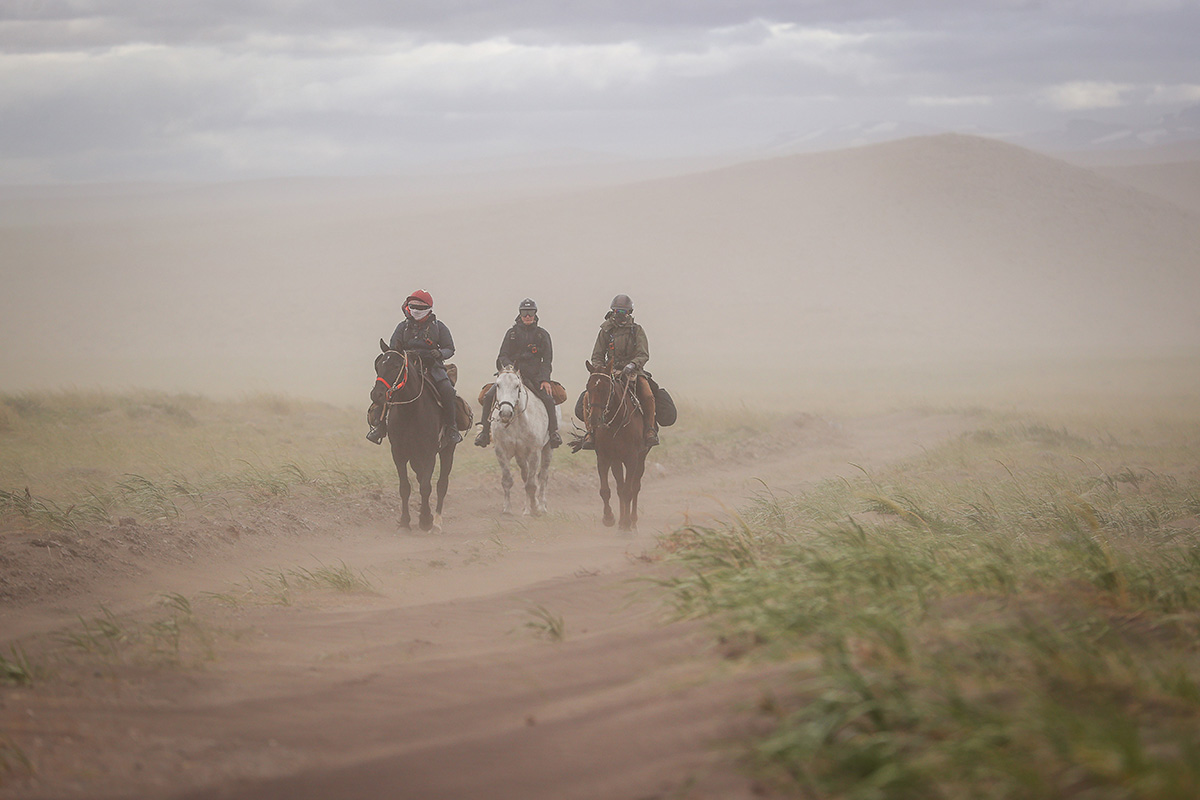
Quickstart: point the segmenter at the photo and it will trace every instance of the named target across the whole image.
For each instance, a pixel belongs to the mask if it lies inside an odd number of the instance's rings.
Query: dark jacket
[[[621,371],[627,363],[633,363],[639,371],[643,370],[650,357],[647,337],[642,327],[630,318],[624,322],[618,322],[614,314],[610,311],[601,327],[592,353],[591,362],[596,367],[609,366],[615,371]]]
[[[523,380],[535,386],[551,379],[553,353],[551,338],[548,332],[539,326],[536,320],[532,325],[525,325],[518,317],[516,322],[505,335],[500,348],[496,363],[498,370],[511,363],[521,372]]]
[[[406,318],[399,323],[391,338],[390,345],[391,349],[424,352],[433,352],[433,360],[428,366],[431,374],[436,380],[445,376],[444,361],[454,356],[455,348],[449,328],[431,313],[426,319],[419,322]]]

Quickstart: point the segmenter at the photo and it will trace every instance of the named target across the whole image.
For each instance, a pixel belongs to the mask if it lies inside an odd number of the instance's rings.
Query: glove
[[[623,368],[622,373],[626,379],[630,379],[635,373],[637,368],[635,364],[629,363]]]

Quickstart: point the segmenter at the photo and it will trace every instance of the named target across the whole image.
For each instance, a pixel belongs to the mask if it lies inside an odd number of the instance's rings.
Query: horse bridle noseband
[[[519,374],[514,372],[518,377],[517,399],[515,404],[510,400],[497,401],[489,415],[492,419],[493,423],[497,422],[498,412],[503,405],[509,405],[513,410],[513,419],[520,413],[523,413],[528,406],[528,398],[529,392]],[[525,402],[519,409],[517,404],[521,404],[523,394]],[[512,421],[508,422],[501,423],[507,425]]]

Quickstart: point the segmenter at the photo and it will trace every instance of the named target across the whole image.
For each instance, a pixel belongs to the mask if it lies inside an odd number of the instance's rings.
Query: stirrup
[[[645,437],[645,444],[647,448],[659,445],[660,443],[657,431],[652,429]]]
[[[440,438],[441,439],[440,446],[442,448],[462,442],[462,436],[454,425],[444,425]]]
[[[377,426],[370,429],[365,438],[373,443],[380,445],[387,434],[386,427],[382,426]]]
[[[549,443],[552,448],[556,448],[562,445],[563,441],[557,429],[549,434]]]
[[[484,429],[478,434],[474,440],[474,445],[481,447],[487,447],[491,441],[490,431]]]

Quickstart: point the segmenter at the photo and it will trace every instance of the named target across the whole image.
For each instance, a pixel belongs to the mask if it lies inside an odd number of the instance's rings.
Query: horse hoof
[[[430,530],[432,534],[439,535],[443,533],[442,519],[440,515],[436,515]]]
[[[615,518],[610,516],[606,516],[603,520],[603,524],[607,527],[613,527],[616,521]]]

